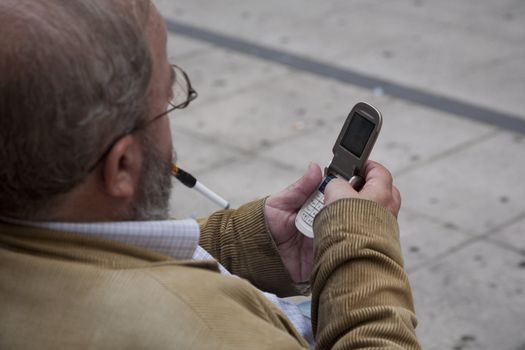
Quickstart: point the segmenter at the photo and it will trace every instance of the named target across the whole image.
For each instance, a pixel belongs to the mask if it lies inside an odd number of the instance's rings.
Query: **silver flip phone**
[[[363,173],[363,166],[370,154],[382,126],[382,117],[380,112],[372,106],[363,102],[359,102],[353,107],[346,120],[337,139],[333,148],[333,152],[334,156],[330,164],[325,170],[325,175],[319,187],[304,204],[298,213],[295,220],[295,225],[300,232],[309,237],[313,237],[313,222],[316,215],[324,206],[324,190],[327,184],[334,178],[338,176],[345,178],[356,190],[360,190],[364,184]]]

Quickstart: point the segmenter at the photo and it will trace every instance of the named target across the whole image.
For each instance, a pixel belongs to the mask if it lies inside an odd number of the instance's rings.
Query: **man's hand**
[[[389,171],[379,163],[371,161],[366,161],[364,168],[365,184],[360,192],[355,191],[346,180],[336,178],[327,185],[324,195],[325,206],[340,199],[347,198],[359,198],[373,201],[382,205],[396,217],[399,211],[401,203],[401,199],[399,191],[393,184],[393,178]]]
[[[313,263],[313,239],[306,237],[297,230],[295,226],[295,218],[298,211],[308,198],[318,187],[322,179],[322,173],[320,167],[316,164],[311,164],[301,179],[284,190],[268,198],[265,205],[264,212],[269,230],[276,244],[282,260],[292,279],[296,283],[309,281],[311,274]]]
[[[317,164],[311,164],[302,178],[284,190],[267,198],[264,211],[268,227],[277,247],[284,264],[290,274],[293,281],[297,283],[309,280],[313,264],[313,240],[301,234],[295,227],[295,218],[298,211],[312,193],[316,190],[322,179],[322,174],[320,168]],[[348,182],[342,179],[333,179],[325,189],[325,206],[342,198],[359,198],[374,201],[384,206],[396,217],[400,209],[401,199],[399,191],[393,184],[393,180],[389,171],[377,162],[367,161],[364,168],[365,184],[360,192],[355,191]]]

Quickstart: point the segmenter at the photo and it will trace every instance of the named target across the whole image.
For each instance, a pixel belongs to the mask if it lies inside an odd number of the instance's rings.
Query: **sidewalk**
[[[404,198],[399,220],[406,265],[412,284],[419,322],[418,332],[424,349],[525,350],[525,203],[525,133],[516,130],[525,125],[525,3],[518,1],[452,1],[428,2],[421,0],[383,2],[377,0],[283,1],[227,0],[213,2],[190,0],[180,1],[156,0],[165,18],[189,27],[171,27],[169,50],[173,62],[185,68],[200,96],[188,109],[176,113],[173,134],[180,165],[198,177],[200,181],[227,198],[234,206],[278,191],[300,177],[311,160],[323,165],[331,160],[331,149],[348,111],[358,101],[368,101],[383,112],[384,126],[371,157],[389,167]],[[206,215],[218,208],[192,191],[176,185],[172,203],[173,213],[180,217]],[[477,121],[476,115],[488,115],[486,122]]]

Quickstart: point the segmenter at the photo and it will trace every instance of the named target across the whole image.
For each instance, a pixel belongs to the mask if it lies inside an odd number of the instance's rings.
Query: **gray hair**
[[[64,194],[69,192],[86,178],[91,167],[116,137],[126,134],[145,121],[148,115],[147,92],[152,70],[151,55],[144,31],[149,17],[150,0],[0,0],[0,125],[0,215],[35,218],[40,215]]]

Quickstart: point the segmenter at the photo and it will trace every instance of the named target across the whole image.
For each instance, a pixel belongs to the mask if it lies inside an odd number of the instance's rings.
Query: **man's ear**
[[[127,198],[131,198],[134,196],[136,187],[139,183],[143,159],[141,145],[138,139],[130,134],[118,140],[112,148],[105,159],[103,166],[103,186],[107,194],[114,197]]]

